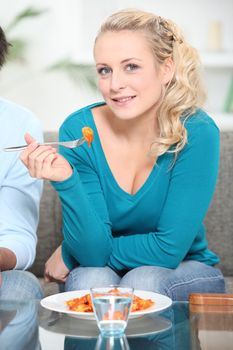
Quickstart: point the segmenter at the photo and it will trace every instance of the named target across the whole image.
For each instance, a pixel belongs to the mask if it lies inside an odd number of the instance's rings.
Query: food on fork
[[[93,307],[90,294],[87,294],[81,297],[77,298],[76,298],[66,301],[66,305],[67,305],[70,311],[83,312],[93,312]],[[138,296],[134,295],[133,300],[133,302],[131,308],[131,312],[140,311],[147,309],[155,303],[150,299],[144,299]],[[115,289],[110,291],[111,295],[112,295],[113,290],[115,292],[117,296],[117,289]]]
[[[87,142],[89,147],[90,147],[91,143],[92,142],[94,138],[94,134],[92,129],[89,127],[83,127],[82,130],[83,136]]]

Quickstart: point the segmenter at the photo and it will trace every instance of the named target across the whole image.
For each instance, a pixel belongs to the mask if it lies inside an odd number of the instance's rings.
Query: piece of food
[[[91,143],[92,142],[94,138],[94,134],[92,129],[89,127],[83,127],[82,129],[82,133],[84,137],[87,142],[89,147],[90,147]]]
[[[66,301],[66,304],[71,311],[84,312],[93,312],[93,307],[90,294],[87,294],[79,298],[76,298]],[[133,302],[131,308],[131,312],[140,311],[147,309],[155,303],[150,299],[144,299],[138,296],[134,295],[133,300]],[[112,295],[112,291],[117,294],[117,289],[111,290]],[[121,315],[115,315],[120,319]]]
[[[69,308],[69,310],[80,312],[93,312],[92,301],[91,303],[91,298],[90,293],[79,298],[76,298],[66,301],[66,303]]]
[[[133,303],[131,307],[131,312],[144,310],[148,308],[154,304],[154,302],[150,299],[144,299],[139,297],[135,295],[134,296]]]

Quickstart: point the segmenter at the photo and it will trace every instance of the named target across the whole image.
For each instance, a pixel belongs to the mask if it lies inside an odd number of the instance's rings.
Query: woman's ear
[[[174,62],[170,56],[169,58],[167,58],[161,66],[161,80],[162,84],[166,85],[167,84],[172,80],[174,74],[175,68]]]

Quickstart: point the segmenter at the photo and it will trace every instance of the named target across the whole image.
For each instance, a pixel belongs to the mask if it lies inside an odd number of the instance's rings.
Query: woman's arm
[[[204,123],[195,128],[190,128],[189,143],[180,154],[172,170],[168,194],[159,222],[157,231],[113,238],[111,234],[111,224],[109,219],[104,197],[97,174],[91,166],[91,162],[85,163],[84,158],[79,162],[78,158],[82,156],[80,151],[63,150],[63,154],[74,166],[73,175],[66,181],[52,184],[58,191],[62,202],[64,243],[63,257],[68,267],[72,268],[75,261],[84,266],[103,266],[108,265],[117,270],[132,268],[143,265],[154,265],[174,268],[184,259],[196,237],[206,213],[214,191],[218,172],[219,150],[219,130],[213,125]],[[89,150],[83,148],[83,153]],[[80,179],[85,179],[85,183]]]
[[[133,268],[143,265],[153,265],[171,268],[176,268],[180,262],[184,259],[196,238],[195,249],[200,251],[205,249],[207,244],[205,240],[201,239],[196,239],[204,218],[206,214],[214,192],[218,173],[219,157],[219,130],[212,124],[203,124],[196,128],[191,126],[188,144],[179,156],[172,170],[167,198],[161,214],[156,232],[127,236],[118,237],[113,240],[113,249],[109,261],[109,266],[115,269]]]

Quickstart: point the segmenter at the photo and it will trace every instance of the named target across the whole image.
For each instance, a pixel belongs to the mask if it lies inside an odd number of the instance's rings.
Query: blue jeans
[[[1,302],[1,320],[3,329],[1,329],[0,336],[0,350],[42,350],[39,341],[39,333],[37,316],[38,314],[38,308],[39,304],[34,302],[31,298],[31,300],[27,298],[19,303],[12,301],[7,301]]]
[[[27,271],[11,270],[1,272],[2,276],[2,284],[0,288],[0,299],[42,299],[43,295],[42,289],[38,280],[33,274]]]
[[[156,292],[167,296],[174,300],[180,300],[184,301],[188,299],[190,293],[225,293],[225,285],[223,276],[220,270],[197,261],[184,261],[175,269],[171,269],[153,266],[143,266],[133,269],[126,273],[122,277],[117,273],[108,267],[79,267],[71,271],[67,279],[65,286],[65,290],[68,291],[86,289],[95,286],[107,286],[113,284],[124,286],[130,286],[138,290],[146,290]]]

